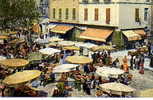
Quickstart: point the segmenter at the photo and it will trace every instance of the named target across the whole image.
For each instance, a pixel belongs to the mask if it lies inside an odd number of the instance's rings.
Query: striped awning
[[[129,41],[141,40],[142,39],[140,35],[135,33],[133,30],[129,30],[127,31],[123,31],[123,34],[128,38],[128,42]]]
[[[62,34],[66,34],[65,33],[73,28],[73,26],[60,25],[58,25],[54,27],[51,29],[51,32]]]
[[[106,42],[106,39],[112,34],[113,30],[105,29],[101,29],[91,28],[87,28],[80,36],[80,38],[88,40],[100,41],[101,42]]]

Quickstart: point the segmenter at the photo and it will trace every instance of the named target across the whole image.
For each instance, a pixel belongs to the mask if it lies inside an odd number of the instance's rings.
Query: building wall
[[[150,17],[151,17],[150,19],[151,31],[153,35],[153,5],[151,5]],[[153,3],[153,0],[150,1]]]
[[[48,17],[48,13],[49,11],[48,12],[49,8],[48,10],[49,6],[49,0],[35,0],[36,2],[37,7],[41,15],[41,17]]]
[[[61,22],[74,23],[78,23],[78,21],[79,17],[78,19],[79,11],[79,1],[77,0],[50,0],[49,11],[50,14],[49,15],[50,20],[56,22]],[[75,8],[76,12],[76,18],[75,21],[72,17],[73,13],[72,15],[72,9]],[[65,18],[66,14],[65,15],[66,11],[66,8],[70,9],[69,10],[68,19]],[[62,17],[60,20],[59,17],[59,9],[62,9]],[[56,14],[54,15],[56,15],[54,19],[53,17],[53,9],[54,7],[56,11],[55,12]]]
[[[120,4],[119,7],[119,17],[118,15],[119,21],[119,27],[120,29],[124,29],[139,28],[143,28],[147,26],[148,26],[149,19],[149,15],[148,13],[148,17],[146,21],[144,19],[144,9],[146,8],[150,9],[149,8],[147,5],[143,4]],[[135,19],[135,9],[138,8],[139,8],[139,14],[140,22],[136,22]],[[148,12],[149,14],[149,9]]]
[[[100,3],[95,3],[91,0],[88,1],[88,3],[83,3],[82,0],[80,0],[79,13],[79,23],[84,24],[98,25],[105,26],[115,26],[119,28],[120,29],[124,29],[139,28],[143,28],[147,26],[149,27],[150,15],[149,17],[150,11],[150,5],[147,5],[145,1],[146,0],[110,0],[113,2],[105,3],[104,0],[100,0]],[[110,24],[106,24],[106,8],[110,8],[111,10],[111,17]],[[94,21],[94,9],[97,8],[99,9],[99,21]],[[140,22],[136,22],[135,19],[135,8],[139,8],[139,10]],[[84,9],[87,8],[88,8],[88,21],[85,21],[84,18]],[[148,8],[148,20],[144,21],[144,9],[147,8]]]
[[[118,26],[119,22],[118,24],[118,17],[117,19],[118,15],[118,6],[113,4],[80,4],[79,9],[80,10],[79,13],[79,23],[82,24],[87,24],[96,25],[111,26]],[[110,24],[106,24],[106,8],[110,8]],[[95,21],[94,16],[95,18],[95,8],[98,8],[99,12],[99,16],[98,21]],[[88,19],[86,22],[84,19],[84,9],[88,8],[86,9],[88,9]]]
[[[120,29],[130,29],[139,28],[143,28],[147,26],[151,28],[151,23],[149,25],[149,22],[151,22],[150,6],[146,4],[150,2],[145,2],[148,0],[99,0],[99,3],[92,2],[94,1],[92,0],[86,0],[89,2],[84,3],[83,0],[50,0],[49,7],[49,17],[52,22],[62,22],[71,23],[84,24],[93,25],[108,26],[117,27]],[[110,24],[106,24],[106,8],[110,8]],[[139,8],[139,10],[140,22],[135,22],[135,8]],[[98,8],[99,10],[99,17],[98,21],[96,21],[94,20],[95,14],[94,15],[95,8]],[[148,20],[146,21],[144,21],[144,10],[145,8],[149,8],[148,13]],[[86,22],[84,19],[84,9],[87,8],[88,10],[88,19]],[[75,8],[76,8],[76,18],[74,21],[72,18],[72,9]],[[66,9],[67,7],[69,10],[69,18],[67,19],[65,18],[66,14],[65,15]],[[60,20],[59,17],[59,9],[62,9],[62,17]],[[53,18],[53,8],[57,9],[56,10],[55,15],[56,18]],[[109,2],[105,3],[107,2],[105,1],[111,1]]]

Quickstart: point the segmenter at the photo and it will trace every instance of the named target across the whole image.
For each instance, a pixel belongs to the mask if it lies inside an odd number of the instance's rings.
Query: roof
[[[85,39],[98,41],[102,42],[106,42],[106,39],[112,34],[113,30],[107,29],[101,29],[91,28],[87,28],[80,36],[80,38]]]
[[[141,40],[142,39],[140,35],[135,33],[133,30],[129,30],[127,31],[123,31],[123,34],[128,38],[128,42],[129,41]]]
[[[65,33],[73,28],[73,26],[60,25],[58,25],[54,27],[51,29],[52,32],[61,34],[65,34]]]
[[[134,30],[135,33],[141,35],[142,36],[146,35],[145,31],[142,29],[138,29],[140,30]]]

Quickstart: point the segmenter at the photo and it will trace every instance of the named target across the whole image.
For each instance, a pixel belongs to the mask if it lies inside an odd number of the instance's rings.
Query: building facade
[[[49,9],[49,17],[52,22],[59,22],[74,23],[79,23],[79,8],[78,10],[79,6],[79,1],[77,0],[50,0]]]
[[[106,26],[110,26],[117,27],[120,29],[131,29],[140,28],[144,28],[148,26],[150,9],[149,1],[145,0],[80,0],[79,11],[79,23],[84,24],[88,24]],[[85,15],[82,15],[83,14]]]
[[[150,20],[150,16],[151,8],[150,4],[149,6],[150,0],[50,0],[51,2],[50,6],[49,10],[50,8],[49,14],[50,12],[50,18],[52,22],[59,22],[74,23],[88,25],[95,25],[106,26],[117,27],[120,29],[131,29],[140,28],[151,27],[149,22]]]
[[[151,14],[153,15],[151,12],[151,0],[50,0],[49,9],[49,17],[51,22],[54,23],[63,23],[68,25],[79,26],[79,28],[83,29],[83,33],[79,33],[78,37],[85,40],[108,43],[108,42],[115,41],[117,43],[113,42],[113,43],[117,44],[120,40],[122,44],[122,40],[125,40],[124,41],[123,45],[127,44],[128,45],[133,45],[128,43],[135,43],[140,41],[143,42],[146,37],[146,30],[151,30],[151,24]],[[116,36],[113,34],[119,34],[121,31],[121,35]],[[118,39],[113,41],[117,36],[119,38]],[[119,39],[121,38],[123,39],[121,40]]]
[[[151,14],[150,12],[151,16],[151,22],[150,20],[151,28],[151,32],[153,35],[153,0],[151,0]]]
[[[36,4],[39,12],[40,12],[40,16],[43,17],[48,17],[49,9],[49,0],[36,0]]]

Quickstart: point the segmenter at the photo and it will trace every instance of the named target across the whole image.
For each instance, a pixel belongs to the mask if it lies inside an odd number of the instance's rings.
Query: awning
[[[128,31],[123,31],[123,34],[128,38],[128,42],[129,41],[141,40],[142,39],[140,35],[135,33],[134,31],[130,30]]]
[[[106,39],[112,34],[113,30],[105,29],[99,29],[91,28],[87,28],[80,36],[80,38],[90,40],[98,41],[102,42],[106,42]]]
[[[145,36],[146,34],[146,32],[142,29],[140,30],[134,30],[135,33],[141,35],[141,36]]]
[[[73,28],[73,26],[60,25],[58,25],[54,27],[51,29],[51,32],[62,34],[66,34],[65,33]]]
[[[32,30],[37,33],[39,33],[41,30],[39,24],[34,25],[32,26]]]

